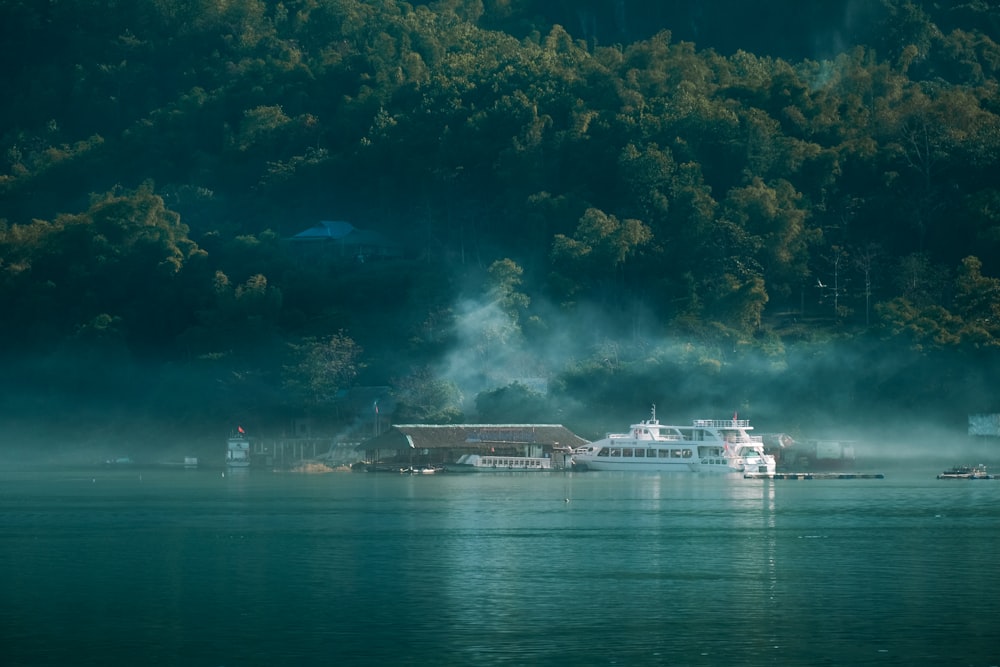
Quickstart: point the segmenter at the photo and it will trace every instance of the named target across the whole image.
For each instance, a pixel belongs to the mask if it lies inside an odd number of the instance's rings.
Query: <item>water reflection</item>
[[[0,478],[0,638],[9,664],[111,664],[133,662],[135,654],[157,664],[512,664],[949,664],[957,644],[968,664],[992,664],[998,640],[995,554],[1000,542],[1000,483],[943,486],[930,476],[876,481],[774,481],[685,474],[553,473],[417,476],[366,475],[282,476],[250,471],[250,475],[224,478],[218,472],[143,476],[38,475]]]

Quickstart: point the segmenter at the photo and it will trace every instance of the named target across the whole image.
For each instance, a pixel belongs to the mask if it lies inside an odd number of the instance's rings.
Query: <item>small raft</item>
[[[860,473],[826,472],[787,472],[765,473],[751,473],[744,473],[744,479],[777,479],[800,480],[825,479],[885,479],[884,473]]]

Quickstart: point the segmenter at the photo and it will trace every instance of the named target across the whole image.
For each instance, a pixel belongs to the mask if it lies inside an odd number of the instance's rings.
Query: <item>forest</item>
[[[0,356],[0,443],[37,452],[57,442],[151,444],[201,439],[217,445],[235,425],[275,438],[306,416],[331,437],[362,441],[380,423],[561,423],[590,439],[646,416],[653,403],[662,419],[722,418],[736,411],[772,431],[881,434],[899,427],[964,436],[968,414],[1000,412],[992,385],[1000,366],[1000,7],[997,3],[846,0],[804,6],[787,0],[739,1],[341,0],[82,0],[0,3],[0,46],[6,103],[0,106]],[[293,237],[323,221],[343,221],[400,251],[364,257],[333,241],[303,243]]]

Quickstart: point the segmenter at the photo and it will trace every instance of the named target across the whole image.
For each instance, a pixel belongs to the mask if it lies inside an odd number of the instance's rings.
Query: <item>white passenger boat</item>
[[[250,466],[250,442],[242,427],[228,438],[226,456],[226,465],[231,468],[245,468]]]
[[[627,433],[608,434],[605,438],[574,449],[572,457],[573,468],[586,470],[712,472],[775,473],[775,456],[765,453],[762,438],[749,435],[749,420],[734,418],[725,420],[695,420],[689,425],[662,425],[656,418],[654,405],[650,419],[632,425]]]
[[[552,469],[552,459],[545,457],[528,457],[492,455],[467,454],[460,457],[457,462],[446,466],[447,470],[451,472],[489,472],[512,471],[546,471]]]

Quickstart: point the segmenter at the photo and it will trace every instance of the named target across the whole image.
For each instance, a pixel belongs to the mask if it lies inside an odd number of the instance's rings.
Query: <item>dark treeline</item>
[[[819,418],[859,420],[886,412],[962,424],[967,412],[992,411],[990,384],[1000,333],[1000,222],[999,11],[990,4],[844,0],[813,8],[787,2],[551,2],[458,0],[424,3],[342,0],[161,0],[134,3],[74,2],[0,4],[0,50],[7,103],[0,108],[0,292],[3,304],[4,418],[11,430],[99,423],[108,434],[150,419],[218,433],[237,420],[274,432],[303,412],[345,426],[368,417],[345,398],[355,386],[380,386],[395,421],[559,421],[592,436],[656,402],[681,418],[693,409],[761,415],[787,431]],[[288,242],[288,238],[323,219],[347,220],[405,247],[405,257],[368,263]]]

